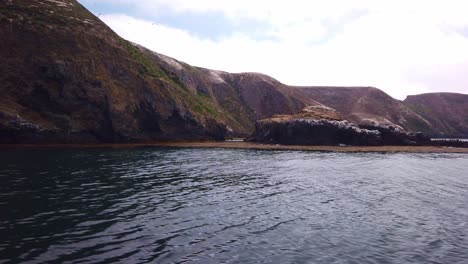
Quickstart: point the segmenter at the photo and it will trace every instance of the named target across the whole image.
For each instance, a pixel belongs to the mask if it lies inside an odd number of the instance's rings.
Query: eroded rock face
[[[337,145],[341,144],[352,145],[379,145],[380,139],[380,131],[361,129],[355,125],[347,121],[317,120],[310,119],[292,118],[293,119],[274,120],[270,119],[258,121],[256,125],[256,132],[247,140],[250,141],[274,144],[299,145]]]
[[[341,118],[339,114],[333,109],[327,107],[325,108],[315,106],[306,108],[296,115],[284,115],[278,116],[268,119],[261,120],[256,123],[256,132],[246,140],[273,144],[302,145],[340,145],[340,144],[361,146],[366,145],[372,146],[385,145],[420,145],[429,143],[431,139],[420,133],[408,133],[402,130],[398,127],[390,126],[359,126]]]

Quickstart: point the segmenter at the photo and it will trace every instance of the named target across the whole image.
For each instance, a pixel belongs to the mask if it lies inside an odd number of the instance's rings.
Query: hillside
[[[196,67],[194,67],[164,55],[153,52],[143,47],[137,46],[140,50],[152,58],[153,63],[158,64],[168,75],[184,84],[188,89],[194,93],[200,94],[211,100],[214,104],[216,110],[225,114],[226,118],[224,121],[232,135],[239,136],[246,136],[252,133],[254,129],[255,120],[266,118],[276,114],[291,114],[296,113],[306,106],[311,105],[321,105],[318,102],[301,94],[295,93],[287,86],[272,78],[266,75],[258,73],[231,73]]]
[[[211,101],[187,88],[184,84],[172,78],[147,56],[130,43],[117,36],[114,32],[77,2],[73,0],[61,1],[36,1],[24,0],[6,1],[2,0],[0,11],[0,34],[2,38],[0,45],[1,66],[0,79],[2,96],[0,100],[0,141],[5,143],[26,142],[112,142],[158,140],[203,139],[220,139],[224,137],[225,129],[223,122],[223,114],[214,110]]]
[[[307,97],[312,98],[325,105],[333,108],[342,113],[347,120],[360,124],[366,124],[397,125],[409,131],[418,132],[430,132],[432,128],[428,121],[423,118],[409,109],[402,103],[376,88],[372,87],[293,87],[302,92]]]
[[[309,104],[318,104],[308,99],[295,99],[288,96],[283,85],[269,77],[259,74],[233,74],[197,68],[151,51],[122,39],[75,0],[52,1],[46,0],[22,0],[8,1],[2,0],[0,12],[1,56],[0,88],[3,95],[0,99],[0,142],[6,143],[65,142],[104,142],[221,139],[227,134],[236,135],[249,135],[253,130],[256,118],[263,118],[273,114],[292,113]]]
[[[225,72],[193,67],[163,55],[155,53],[154,54],[165,62],[162,66],[167,72],[183,81],[194,90],[208,95],[214,99],[218,107],[233,118],[226,123],[238,134],[247,135],[253,132],[255,121],[280,114],[297,114],[304,106],[317,105],[324,105],[335,109],[342,113],[346,119],[359,124],[372,124],[397,125],[409,131],[431,133],[431,124],[425,119],[408,108],[401,102],[393,98],[377,88],[369,87],[316,87],[312,86],[306,87],[288,86],[266,75],[258,73],[229,73]]]
[[[121,38],[75,0],[0,0],[0,33],[2,37],[0,44],[0,93],[0,143],[61,143],[162,141],[175,140],[220,140],[227,136],[248,136],[254,132],[256,121],[276,115],[291,115],[297,113],[306,106],[326,106],[336,109],[346,119],[359,124],[394,124],[411,131],[420,131],[434,134],[429,117],[419,110],[415,112],[401,102],[373,87],[298,87],[285,85],[266,75],[258,73],[231,73],[196,67],[155,52]],[[462,130],[443,128],[447,136],[460,134]],[[436,111],[443,113],[445,105]]]
[[[402,102],[408,107],[430,122],[434,131],[433,136],[442,137],[468,137],[468,95],[464,94],[450,93],[426,93],[428,94],[412,95],[408,97]]]

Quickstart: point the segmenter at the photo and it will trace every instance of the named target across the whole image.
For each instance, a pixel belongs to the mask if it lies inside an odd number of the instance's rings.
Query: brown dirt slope
[[[413,132],[423,132],[427,133],[431,131],[431,124],[425,119],[408,108],[401,102],[393,98],[384,92],[374,87],[291,87],[291,89],[296,89],[303,93],[305,97],[311,98],[325,105],[333,108],[342,113],[347,120],[364,125],[396,125]]]
[[[446,93],[427,93],[429,94],[424,94],[408,96],[404,101],[404,104],[415,112],[429,121],[432,125],[434,129],[433,136],[442,137],[460,137],[464,138],[468,137],[468,94]]]

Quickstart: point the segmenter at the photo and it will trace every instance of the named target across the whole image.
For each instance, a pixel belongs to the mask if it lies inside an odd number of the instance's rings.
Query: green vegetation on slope
[[[219,119],[220,115],[220,112],[212,101],[210,97],[202,93],[198,93],[194,94],[189,92],[184,83],[176,76],[171,77],[164,69],[158,66],[143,52],[137,47],[128,41],[121,39],[120,41],[123,46],[131,55],[134,60],[143,66],[144,72],[139,73],[143,75],[149,75],[155,78],[164,80],[172,85],[172,87],[176,88],[179,95],[179,99],[189,103],[189,107],[201,116],[208,115],[215,119]]]
[[[11,3],[4,4],[0,9],[0,20],[6,20],[10,22],[20,23],[44,29],[56,28],[58,27],[68,29],[73,26],[92,26],[100,21],[95,18],[96,17],[87,11],[84,7],[77,3],[69,2],[65,2],[63,7],[55,3],[43,1],[16,0]]]

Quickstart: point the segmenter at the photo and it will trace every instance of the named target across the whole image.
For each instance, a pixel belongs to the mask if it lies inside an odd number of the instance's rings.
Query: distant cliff
[[[402,102],[408,107],[430,122],[433,131],[432,135],[438,137],[468,137],[468,95],[464,94],[450,93],[426,93],[428,94],[415,95],[409,96]]]
[[[308,97],[313,98],[319,102],[335,109],[343,114],[345,118],[358,124],[369,125],[392,125],[399,126],[409,131],[419,131],[429,133],[432,129],[431,125],[427,120],[411,110],[401,102],[393,98],[384,92],[374,87],[301,87],[295,89],[299,89]]]

